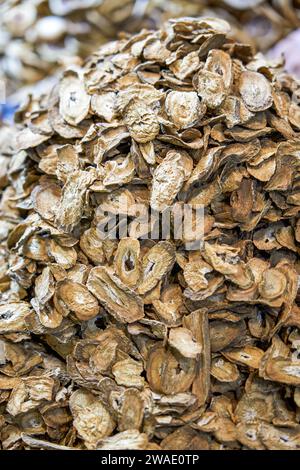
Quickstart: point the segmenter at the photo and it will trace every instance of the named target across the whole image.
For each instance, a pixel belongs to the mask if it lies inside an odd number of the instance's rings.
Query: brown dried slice
[[[140,264],[139,260],[140,252],[140,244],[138,240],[131,238],[125,238],[120,240],[115,256],[114,263],[115,271],[118,276],[122,282],[130,287],[135,287],[139,281],[140,275]]]
[[[26,331],[28,328],[26,323],[26,319],[30,316],[32,310],[29,303],[25,302],[16,302],[14,303],[6,303],[0,306],[0,333],[3,334]]]
[[[211,72],[219,74],[223,79],[224,85],[227,91],[229,90],[232,84],[233,75],[232,70],[232,59],[228,53],[221,50],[215,49],[211,49],[208,54],[205,65],[205,69]]]
[[[192,384],[195,377],[195,360],[191,359],[186,359],[181,356],[175,356],[170,350],[166,350],[163,346],[157,345],[150,352],[147,363],[147,379],[152,390],[168,395],[175,395],[173,394],[184,392],[188,390]]]
[[[184,268],[183,274],[184,278],[187,283],[189,288],[193,291],[196,292],[200,290],[208,288],[209,281],[205,276],[213,271],[211,266],[203,260],[198,261],[192,261],[188,263]]]
[[[250,271],[243,261],[241,261],[238,255],[238,250],[233,247],[222,245],[205,243],[204,245],[203,256],[208,263],[212,265],[214,269],[224,275],[234,283],[245,289],[251,287],[253,283],[253,279]]]
[[[259,437],[268,450],[299,450],[300,446],[300,425],[293,427],[295,428],[290,429],[283,427],[276,427],[268,423],[261,423],[259,427]]]
[[[293,360],[288,358],[284,358],[279,356],[280,357],[272,357],[266,361],[263,371],[260,371],[260,375],[266,379],[285,384],[295,386],[300,386],[300,360]]]
[[[145,382],[143,377],[140,376],[143,371],[143,365],[140,363],[130,358],[115,362],[112,368],[112,372],[118,385],[123,385],[127,387],[134,387],[140,389],[144,388]]]
[[[253,112],[263,111],[271,107],[273,102],[272,93],[272,89],[270,84],[267,78],[262,74],[257,72],[249,71],[243,71],[240,76],[239,83],[239,91],[244,102],[248,109]]]
[[[98,450],[143,450],[147,449],[149,444],[147,434],[141,433],[137,430],[132,429],[118,433],[113,436],[109,437],[98,442],[97,449]]]
[[[69,269],[73,267],[76,263],[77,259],[77,253],[75,248],[71,246],[70,247],[66,246],[62,246],[54,240],[50,240],[48,246],[48,253],[51,258],[54,258],[55,262],[65,269]]]
[[[214,109],[222,105],[226,97],[226,90],[223,78],[219,74],[215,72],[211,72],[207,70],[201,70],[197,76],[197,84],[196,86],[198,95],[200,96],[204,104],[210,109]]]
[[[182,426],[167,436],[162,440],[161,445],[162,449],[167,450],[175,450],[179,451],[188,450],[209,450],[210,447],[209,442],[209,437],[203,433],[201,433],[189,426]]]
[[[259,369],[260,365],[264,352],[260,349],[254,346],[244,346],[246,347],[237,348],[230,350],[223,351],[222,353],[225,357],[227,359],[232,362],[240,365],[247,366],[254,369]]]
[[[264,182],[269,181],[274,174],[276,169],[276,159],[274,158],[269,158],[269,159],[265,161],[259,165],[254,167],[254,166],[247,165],[247,170],[249,174],[260,181]]]
[[[138,430],[141,428],[144,416],[144,410],[145,406],[143,398],[138,390],[134,389],[127,389],[122,397],[122,405],[120,411],[121,416],[119,420],[118,429],[120,432],[128,430]]]
[[[72,394],[69,401],[71,411],[74,418],[73,424],[77,431],[80,438],[84,440],[85,444],[88,449],[95,449],[99,440],[107,436],[111,435],[115,427],[115,423],[107,409],[102,403],[99,398],[95,396],[91,393],[83,389],[79,389]]]
[[[238,97],[233,95],[229,95],[225,100],[222,105],[221,109],[225,116],[227,127],[231,128],[237,125],[241,125],[247,123],[254,115],[245,105],[243,101]]]
[[[211,351],[216,352],[223,350],[234,342],[242,338],[245,333],[245,323],[241,322],[235,323],[215,320],[215,321],[210,322],[210,325]]]
[[[196,92],[187,92],[171,91],[167,96],[165,103],[166,111],[169,117],[174,124],[178,129],[183,129],[194,126],[198,120],[202,118],[204,114],[206,109],[200,101],[198,96]]]
[[[133,139],[140,143],[145,143],[150,141],[154,139],[159,134],[160,128],[155,112],[148,106],[142,101],[138,100],[133,100],[127,107],[125,111],[124,118],[124,122],[128,128],[130,134]]]
[[[171,284],[163,290],[161,295],[160,300],[153,300],[152,304],[155,310],[158,319],[167,325],[172,326],[176,326],[181,320],[183,313],[183,301],[182,292],[180,286],[175,284]]]
[[[98,315],[100,308],[96,299],[89,291],[87,287],[79,283],[66,279],[57,284],[54,298],[54,302],[57,310],[64,316],[74,313],[79,320],[86,321]]]
[[[61,188],[57,185],[53,183],[48,183],[48,184],[37,186],[32,193],[33,206],[36,211],[40,216],[49,221],[54,221],[55,215],[61,196]]]
[[[135,173],[135,166],[130,154],[128,154],[125,158],[121,157],[116,158],[108,161],[104,164],[105,174],[103,181],[104,186],[116,185],[120,186],[130,182],[133,178]]]
[[[170,206],[173,202],[181,188],[186,178],[186,170],[187,164],[186,153],[181,151],[170,150],[160,165],[157,166],[153,174],[153,180],[150,199],[150,204],[153,209],[161,212]]]
[[[84,83],[79,77],[76,72],[70,70],[65,72],[64,76],[60,83],[59,90],[59,109],[60,113],[66,122],[71,125],[76,125],[86,118],[89,112],[90,104],[90,96],[86,93]]]
[[[141,295],[145,294],[157,286],[158,282],[166,276],[166,274],[170,272],[175,262],[175,249],[174,245],[169,242],[165,241],[161,241],[154,245],[143,258],[141,265],[141,279],[140,283],[138,287],[138,291]]]
[[[67,232],[71,232],[80,221],[84,210],[84,201],[87,189],[91,185],[95,178],[94,173],[89,171],[78,171],[70,175],[64,187],[60,203],[57,209],[56,222],[59,227]]]
[[[192,51],[183,57],[170,64],[169,67],[175,76],[177,78],[180,80],[184,80],[199,68],[200,64],[199,56],[197,51]]]
[[[97,227],[91,227],[83,233],[80,239],[80,247],[84,254],[95,264],[103,264],[105,260],[105,257],[103,245],[104,241],[100,231],[98,231]]]
[[[78,152],[74,146],[70,144],[67,144],[57,149],[57,157],[58,155],[56,174],[59,180],[63,181],[65,183],[70,175],[75,172],[76,172],[80,169],[80,165],[79,156]]]
[[[265,271],[262,275],[262,279],[258,285],[258,289],[260,294],[263,298],[272,300],[278,297],[283,294],[286,288],[287,284],[287,280],[284,274],[276,269],[272,268]]]
[[[109,91],[110,92],[105,92],[98,94],[92,95],[91,100],[91,108],[94,113],[99,117],[104,119],[108,122],[111,122],[115,117],[116,93]]]
[[[52,401],[55,384],[55,380],[51,377],[35,376],[30,377],[22,378],[14,388],[7,404],[7,411],[13,416],[15,416],[36,408],[45,401]]]
[[[201,353],[202,349],[201,345],[193,337],[192,333],[189,329],[182,327],[177,328],[172,328],[170,329],[168,341],[170,345],[180,353],[183,357],[190,358],[195,358]]]
[[[201,353],[196,360],[196,374],[193,382],[192,389],[193,394],[197,397],[198,406],[200,407],[205,404],[208,398],[210,389],[210,366],[211,358],[210,335],[207,311],[199,309],[184,318],[184,326],[188,328],[197,342],[201,347]]]
[[[98,266],[92,269],[87,282],[87,287],[100,302],[109,312],[113,316],[119,321],[123,323],[132,323],[144,317],[144,312],[143,303],[140,297],[120,280],[113,272],[110,268]]]
[[[231,362],[224,360],[225,359],[221,357],[217,357],[212,360],[211,371],[211,375],[216,379],[221,382],[233,382],[239,379],[240,376],[239,371],[236,365],[231,363]]]

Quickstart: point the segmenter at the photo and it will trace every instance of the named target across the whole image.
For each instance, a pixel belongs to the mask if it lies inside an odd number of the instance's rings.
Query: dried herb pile
[[[67,69],[50,95],[29,99],[16,115],[16,128],[0,128],[0,183],[2,192],[0,206],[0,438],[3,449],[40,448],[119,449],[295,449],[300,447],[300,362],[298,356],[300,340],[299,273],[300,222],[300,128],[299,83],[283,72],[278,64],[267,62],[262,56],[254,57],[251,47],[228,40],[229,25],[221,19],[181,19],[169,21],[159,32],[147,31],[104,45],[81,67]],[[189,251],[184,243],[192,238],[188,232],[184,240],[140,240],[133,237],[137,223],[136,202],[161,212],[170,207],[205,205],[204,238],[201,249]],[[118,240],[100,239],[98,228],[105,218],[100,210],[129,216],[130,236]]]
[[[163,21],[171,17],[180,16],[219,16],[229,21],[232,26],[232,35],[240,41],[250,43],[260,50],[265,51],[291,31],[300,27],[300,0],[287,1],[282,0],[114,0],[3,0],[0,6],[0,78],[6,77],[9,95],[21,85],[33,83],[55,72],[63,63],[67,63],[75,56],[86,57],[109,38],[114,39],[120,31],[134,32],[146,28],[160,27]]]

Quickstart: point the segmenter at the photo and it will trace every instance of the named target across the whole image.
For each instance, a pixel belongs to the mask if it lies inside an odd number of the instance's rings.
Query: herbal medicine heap
[[[228,40],[229,24],[216,18],[185,18],[169,21],[159,32],[147,31],[102,46],[82,67],[67,69],[52,94],[34,100],[31,96],[16,115],[16,129],[1,128],[1,234],[0,375],[1,402],[0,435],[3,449],[40,448],[50,449],[297,449],[300,445],[300,362],[298,358],[300,315],[298,290],[300,227],[298,216],[300,205],[300,130],[299,83],[283,72],[279,63],[268,63],[261,55],[253,56],[251,47]],[[140,202],[162,214],[167,208],[204,206],[204,236],[197,250],[186,250],[186,239],[154,240],[134,237],[138,216],[135,207]],[[129,216],[129,236],[119,240],[100,237],[98,227],[103,222],[102,209],[112,217],[117,213]]]
[[[232,35],[240,42],[252,43],[259,51],[266,51],[291,32],[300,27],[300,0],[160,0],[14,0],[0,0],[0,79],[6,79],[7,95],[17,91],[20,93],[20,86],[33,84],[45,77],[48,79],[39,86],[48,86],[49,74],[56,74],[64,63],[69,63],[74,57],[87,58],[97,47],[111,39],[116,38],[119,31],[135,32],[141,31],[143,27],[160,27],[164,20],[176,16],[219,16],[229,21],[232,27]],[[290,38],[286,41],[291,42]]]

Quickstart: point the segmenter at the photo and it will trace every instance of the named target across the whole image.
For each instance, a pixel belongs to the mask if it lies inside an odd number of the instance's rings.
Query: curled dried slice
[[[265,110],[271,107],[273,101],[272,94],[272,89],[270,84],[266,77],[260,73],[251,71],[245,71],[241,73],[239,84],[239,91],[244,102],[247,107],[250,111],[256,112]]]
[[[226,91],[224,81],[222,77],[217,73],[206,70],[199,71],[197,78],[197,91],[198,95],[202,98],[203,103],[210,109],[214,109],[222,105],[225,99],[226,95]]]
[[[244,289],[251,287],[253,283],[253,280],[251,272],[248,268],[243,261],[241,261],[238,255],[238,251],[234,247],[205,243],[204,248],[203,255],[207,262],[211,264],[215,270],[226,276],[230,280]]]
[[[228,350],[221,353],[230,361],[241,365],[248,366],[254,369],[259,369],[262,357],[263,357],[264,353],[262,350],[254,346],[245,346],[245,347]]]
[[[138,432],[140,431],[132,429],[125,431],[115,434],[115,435],[99,441],[97,448],[99,450],[143,450],[148,448],[148,439],[147,434]]]
[[[57,310],[64,316],[66,316],[71,313],[74,313],[79,320],[85,321],[95,317],[99,312],[100,308],[96,299],[89,291],[86,286],[76,282],[67,279],[58,283],[55,291],[54,302]]]
[[[171,284],[164,289],[161,296],[160,300],[153,300],[152,303],[159,321],[160,320],[165,324],[171,326],[175,326],[180,322],[182,315],[183,300],[182,293],[180,286],[175,284]]]
[[[105,92],[98,94],[94,94],[91,99],[91,108],[95,114],[101,118],[104,118],[107,122],[111,122],[115,116],[116,94],[113,92]]]
[[[79,77],[75,71],[67,71],[60,83],[59,92],[59,96],[60,100],[59,105],[59,112],[67,123],[74,126],[78,124],[87,117],[90,105],[90,96],[86,93],[83,81]]]
[[[171,328],[170,331],[168,341],[171,346],[179,352],[183,356],[187,358],[196,358],[200,354],[202,350],[201,346],[193,337],[191,331],[183,327],[177,328]]]
[[[103,180],[103,184],[106,186],[114,185],[118,185],[120,186],[124,184],[129,183],[132,179],[134,175],[135,171],[135,166],[133,160],[129,154],[124,158],[122,157],[107,161],[104,166],[106,175]]]
[[[278,297],[283,294],[286,288],[287,284],[287,279],[283,273],[276,269],[267,269],[262,275],[262,279],[258,285],[258,289],[261,296],[266,299],[274,299]]]
[[[101,237],[100,231],[98,231],[97,227],[91,227],[90,229],[86,230],[83,234],[80,239],[80,247],[84,254],[95,264],[103,264],[105,260],[105,256],[103,248],[103,237]]]
[[[132,323],[144,317],[144,312],[143,303],[140,297],[120,280],[113,272],[112,270],[106,267],[96,267],[91,270],[87,283],[87,287],[100,302],[109,312],[113,316],[119,321],[123,323]]]
[[[22,378],[14,388],[10,396],[10,398],[7,404],[7,411],[13,416],[15,416],[36,408],[45,401],[52,401],[55,384],[55,380],[50,377],[34,376],[32,377]]]
[[[175,247],[170,243],[166,241],[162,241],[153,246],[144,257],[142,261],[141,272],[141,281],[138,287],[138,291],[140,294],[144,294],[148,292],[154,288],[158,283],[172,268],[175,262]]]
[[[137,100],[133,100],[127,107],[125,111],[124,117],[124,121],[128,128],[130,134],[133,139],[140,143],[145,143],[150,141],[154,139],[159,134],[160,128],[155,112],[151,108],[150,106],[146,106],[144,102]]]
[[[228,361],[224,360],[224,358],[220,357],[218,357],[212,360],[211,372],[211,375],[219,381],[222,382],[232,382],[237,381],[240,375],[237,366]]]
[[[143,365],[140,363],[130,358],[115,362],[112,368],[112,372],[116,380],[117,384],[126,386],[127,387],[133,387],[137,388],[142,389],[146,381],[140,376],[143,371]]]
[[[186,179],[189,175],[186,174],[190,166],[190,173],[192,170],[191,159],[185,152],[181,151],[170,150],[160,165],[158,165],[153,174],[153,181],[151,190],[150,203],[153,210],[162,211],[171,206]]]
[[[195,125],[198,120],[204,115],[205,111],[205,107],[201,103],[198,96],[196,92],[187,92],[171,91],[167,96],[165,104],[167,114],[171,120],[175,125],[179,129],[183,129]]]
[[[224,85],[227,90],[231,87],[233,77],[232,68],[232,61],[230,55],[226,52],[217,49],[213,49],[209,51],[205,65],[205,69],[210,72],[216,73],[220,75],[223,79]]]
[[[196,292],[200,290],[208,288],[208,280],[205,276],[213,271],[211,266],[203,260],[198,261],[192,261],[188,263],[184,268],[183,274],[184,278],[187,283],[189,288],[193,291]]]
[[[99,440],[110,435],[115,427],[115,423],[110,414],[99,398],[85,390],[81,389],[76,391],[71,395],[69,403],[72,414],[74,418],[73,423],[80,437],[84,440],[85,444],[88,449],[95,449]]]
[[[192,389],[193,394],[197,397],[198,406],[204,405],[209,395],[210,387],[210,370],[211,356],[210,335],[208,317],[207,311],[199,309],[194,311],[184,318],[184,326],[188,328],[197,342],[201,347],[201,354],[196,357],[196,374],[193,382]]]
[[[61,199],[57,209],[56,219],[55,220],[57,225],[64,230],[70,233],[80,221],[84,208],[84,200],[88,187],[91,185],[95,178],[94,172],[84,171],[78,171],[70,175],[64,187]]]
[[[54,221],[55,217],[56,210],[60,200],[61,196],[61,188],[57,185],[53,183],[48,184],[39,186],[38,185],[32,193],[33,204],[34,208],[39,215],[45,219],[50,221]]]
[[[156,346],[151,351],[148,358],[147,367],[147,379],[150,385],[151,389],[160,393],[173,395],[177,393],[184,392],[190,388],[195,376],[195,361],[192,359],[184,359],[181,357],[175,357],[170,350],[166,350],[163,346]]]
[[[13,303],[7,303],[3,305],[0,305],[0,334],[6,334],[16,332],[26,331],[28,328],[26,324],[26,319],[30,314],[32,310],[29,303],[25,302]]]

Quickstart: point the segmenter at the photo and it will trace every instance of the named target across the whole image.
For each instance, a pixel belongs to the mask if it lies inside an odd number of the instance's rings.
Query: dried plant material
[[[0,173],[0,399],[1,403],[0,438],[2,449],[95,449],[192,450],[297,448],[299,439],[299,240],[299,106],[294,98],[299,92],[299,82],[282,72],[281,64],[268,61],[240,41],[235,44],[227,22],[216,17],[191,17],[171,20],[157,31],[142,29],[136,35],[122,34],[120,39],[106,44],[81,64],[69,64],[51,93],[29,98],[15,115],[16,127],[0,127],[0,162],[6,169]],[[65,11],[52,34],[59,34],[80,7],[84,19],[86,2],[53,2],[48,3],[57,12]],[[246,12],[231,2],[236,21]],[[90,5],[89,19],[97,7],[104,8],[106,1]],[[35,20],[28,14],[24,19],[24,25]],[[45,37],[41,23],[38,29],[39,37]],[[121,5],[114,10],[114,14],[121,13]]]
[[[222,105],[225,99],[226,95],[226,91],[224,82],[222,77],[217,73],[208,71],[208,70],[199,71],[199,75],[197,77],[197,90],[198,94],[202,99],[204,104],[210,109],[214,109]]]
[[[165,105],[168,116],[178,129],[183,129],[195,125],[198,120],[202,117],[205,112],[205,108],[202,106],[198,96],[196,92],[185,92],[171,91],[167,96]]]
[[[96,449],[99,440],[111,434],[115,426],[115,424],[109,413],[99,399],[89,392],[84,390],[78,390],[72,394],[70,398],[70,407],[74,420],[73,422],[76,429],[80,436],[85,442],[88,449]]]
[[[272,90],[269,82],[267,78],[263,75],[261,73],[249,71],[244,71],[246,72],[242,72],[239,81],[239,91],[244,102],[248,109],[253,112],[263,111],[269,108],[272,104]]]
[[[159,242],[148,251],[142,260],[141,267],[141,277],[139,285],[138,290],[141,295],[146,293],[155,288],[160,280],[169,272],[170,272],[175,262],[175,247],[171,243],[167,242]]]
[[[162,346],[157,346],[150,351],[147,366],[147,379],[151,387],[154,390],[160,393],[173,395],[174,394],[183,392],[189,389],[195,376],[195,361],[192,359],[186,359],[182,357],[177,357],[169,350],[164,349]]]
[[[79,320],[88,320],[94,317],[99,313],[100,308],[96,299],[84,285],[70,280],[63,280],[57,284],[54,299],[54,303],[58,312],[60,312],[64,317],[73,312]]]
[[[193,338],[192,333],[188,329],[180,327],[181,328],[173,328],[170,330],[168,342],[172,346],[178,351],[179,351],[182,356],[189,358],[196,358],[201,352],[201,345],[196,342]]]
[[[61,115],[66,122],[71,125],[76,125],[80,123],[84,119],[85,119],[89,111],[90,103],[90,96],[86,93],[84,88],[84,84],[77,75],[76,73],[70,72],[64,76],[60,83],[59,94],[60,101],[59,102],[59,110]]]
[[[191,163],[192,165],[189,155],[184,152],[177,151],[179,152],[174,151],[169,151],[167,155],[161,164],[157,166],[153,175],[153,181],[150,199],[150,204],[152,208],[158,211],[162,211],[173,204],[173,202],[185,181],[190,174],[186,175],[187,172],[192,170]]]
[[[91,270],[88,280],[87,286],[90,291],[108,311],[120,321],[126,323],[131,323],[141,319],[144,315],[142,299],[132,290],[121,281],[112,271],[105,267],[96,267]]]

